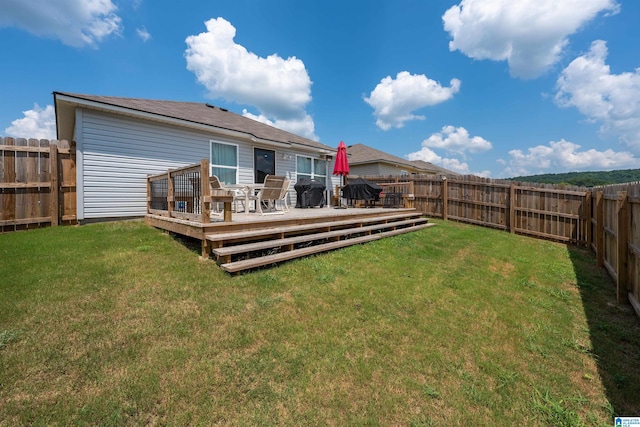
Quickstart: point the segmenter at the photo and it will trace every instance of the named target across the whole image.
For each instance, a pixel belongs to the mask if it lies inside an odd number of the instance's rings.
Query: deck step
[[[232,255],[286,246],[290,246],[298,244],[320,240],[338,238],[354,234],[367,233],[374,231],[388,229],[395,229],[399,227],[406,228],[411,228],[424,223],[428,223],[428,218],[420,217],[397,221],[389,222],[360,227],[355,227],[336,230],[332,231],[307,234],[297,236],[251,243],[241,244],[212,249],[212,251],[219,259],[227,257],[227,261],[229,261],[228,257]]]
[[[419,212],[410,212],[412,213],[402,212],[404,213],[379,216],[333,221],[329,221],[317,223],[292,225],[279,227],[273,227],[253,230],[223,233],[213,233],[205,235],[207,240],[213,242],[218,242],[239,241],[250,239],[257,239],[277,235],[286,235],[287,233],[326,229],[328,231],[337,228],[359,224],[364,224],[379,223],[386,221],[396,221],[416,217],[421,217],[424,215]]]
[[[409,227],[348,239],[302,248],[292,250],[270,255],[238,261],[221,264],[221,268],[230,273],[236,273],[245,270],[259,267],[306,256],[317,253],[324,252],[357,244],[359,244],[418,230],[433,226],[435,224],[429,223],[422,223]]]

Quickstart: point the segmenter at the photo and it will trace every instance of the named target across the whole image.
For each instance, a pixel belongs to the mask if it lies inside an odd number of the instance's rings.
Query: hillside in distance
[[[592,172],[573,172],[554,174],[543,174],[539,175],[523,176],[511,178],[512,181],[552,184],[560,184],[591,187],[595,186],[634,182],[640,181],[640,169],[628,169],[626,170],[600,171]]]

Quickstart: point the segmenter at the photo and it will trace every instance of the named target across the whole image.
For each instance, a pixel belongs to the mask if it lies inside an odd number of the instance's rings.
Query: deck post
[[[210,214],[211,204],[210,200],[211,192],[210,194],[209,173],[209,163],[208,159],[202,159],[200,163],[200,178],[201,189],[200,193],[201,213],[201,221],[203,224],[207,224],[211,222],[210,218]]]
[[[150,214],[151,206],[151,189],[150,174],[148,174],[146,180],[147,201],[146,206],[147,214]]]
[[[170,218],[173,217],[173,212],[175,208],[174,187],[172,177],[171,171],[170,169],[167,173],[167,180],[168,192],[167,196],[168,206],[168,215]]]

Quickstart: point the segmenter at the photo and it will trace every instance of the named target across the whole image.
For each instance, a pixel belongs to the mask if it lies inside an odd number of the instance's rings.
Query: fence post
[[[596,216],[595,235],[596,257],[596,264],[598,268],[604,268],[604,195],[603,191],[598,191],[596,195],[595,218]]]
[[[617,281],[616,285],[617,295],[617,302],[621,304],[628,303],[628,231],[629,227],[628,204],[627,191],[618,192],[617,209],[618,228],[617,233],[617,259],[618,263],[617,268]]]
[[[593,240],[592,231],[592,191],[586,191],[582,212],[585,213],[585,217],[584,222],[586,230],[585,231],[585,243],[588,249],[591,245]]]
[[[15,157],[16,151],[4,151],[3,160],[3,182],[9,184],[13,184],[16,180]],[[15,190],[9,188],[8,191],[4,191],[2,211],[2,220],[16,220],[16,201]],[[15,142],[14,138],[6,137],[4,140],[4,145],[13,146]],[[15,224],[13,224],[15,231]]]
[[[515,234],[515,184],[511,183],[510,185],[508,205],[509,215],[509,223],[508,228],[511,234]]]
[[[58,156],[58,145],[54,143],[49,145],[50,154],[49,158],[50,164],[50,206],[51,226],[59,226],[60,208],[59,198],[60,194]]]
[[[449,210],[448,202],[449,198],[449,186],[447,183],[447,178],[446,176],[442,178],[442,218],[445,222],[447,219],[447,213]]]

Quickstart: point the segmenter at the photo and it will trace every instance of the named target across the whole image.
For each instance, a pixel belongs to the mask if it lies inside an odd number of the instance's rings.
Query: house
[[[156,174],[198,162],[209,158],[211,173],[227,184],[240,184],[262,182],[266,174],[285,175],[295,182],[302,177],[309,177],[324,182],[329,190],[339,183],[339,178],[331,175],[336,149],[239,115],[220,107],[202,103],[87,95],[63,92],[53,92],[58,139],[76,141],[77,204],[77,220],[82,221],[97,219],[145,216],[146,210],[146,178],[148,174]]]
[[[457,173],[424,161],[410,161],[384,152],[362,144],[354,144],[347,147],[347,152],[349,156],[350,175],[365,176],[398,175],[420,174],[443,175],[458,175]]]

